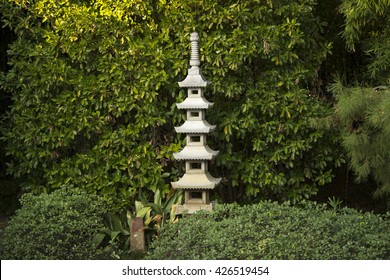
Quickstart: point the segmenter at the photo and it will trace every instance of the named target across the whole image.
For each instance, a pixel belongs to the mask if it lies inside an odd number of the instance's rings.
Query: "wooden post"
[[[139,217],[135,217],[137,218],[134,218],[131,224],[130,235],[131,233],[130,246],[131,251],[140,251],[144,252],[145,250],[145,245],[144,228],[143,219]]]

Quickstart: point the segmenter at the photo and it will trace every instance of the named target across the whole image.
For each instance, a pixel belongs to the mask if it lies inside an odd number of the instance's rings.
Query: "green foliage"
[[[387,0],[363,0],[359,1],[349,0],[343,0],[339,10],[345,16],[345,26],[342,34],[349,48],[353,50],[361,45],[363,49],[371,59],[367,69],[370,78],[381,82],[386,81],[390,82],[390,31],[388,27],[390,23],[390,2]]]
[[[4,230],[2,241],[0,254],[2,259],[59,259],[63,260],[82,259],[98,259],[117,258],[113,248],[109,246],[105,248],[95,250],[92,246],[92,237],[104,226],[103,219],[103,215],[109,208],[107,203],[101,198],[81,192],[60,189],[50,194],[43,194],[36,196],[29,194],[22,195],[21,202],[22,206],[10,220],[7,227]]]
[[[232,1],[228,4],[224,1],[203,2],[202,9],[196,7],[195,1],[190,1],[192,6],[184,7],[176,14],[171,11],[173,23],[171,28],[180,26],[179,30],[187,31],[189,26],[194,26],[200,33],[202,53],[204,57],[204,74],[212,80],[212,93],[215,105],[208,118],[211,123],[217,124],[218,131],[209,141],[222,151],[217,158],[215,172],[224,179],[222,188],[225,201],[253,201],[254,197],[261,198],[270,198],[295,202],[315,194],[318,187],[330,182],[334,158],[332,154],[331,141],[323,130],[313,128],[312,124],[329,112],[328,107],[312,93],[307,90],[307,83],[316,77],[318,68],[328,52],[329,47],[320,35],[323,26],[312,13],[316,1],[303,1],[291,3],[291,1],[267,1],[260,5],[257,1]],[[178,40],[186,40],[186,32]]]
[[[145,225],[147,228],[155,230],[157,237],[163,229],[167,221],[172,222],[176,221],[176,210],[175,205],[180,205],[182,201],[183,194],[181,190],[177,191],[172,189],[166,196],[165,200],[163,202],[163,197],[160,190],[157,190],[154,195],[154,199],[153,203],[147,201],[146,197],[140,192],[140,201],[136,201],[136,217],[142,217],[145,221]]]
[[[132,219],[130,212],[126,212],[126,215],[119,215],[112,213],[107,213],[105,216],[104,222],[107,227],[103,229],[96,234],[94,236],[92,240],[92,244],[94,248],[97,248],[103,244],[104,239],[108,239],[108,242],[106,244],[110,242],[115,242],[119,239],[122,246],[122,250],[129,250],[130,244],[130,230]]]
[[[336,211],[337,210],[339,209],[343,202],[343,201],[338,198],[337,198],[333,196],[331,199],[329,196],[328,201],[328,203],[331,208]]]
[[[388,27],[390,22],[390,2],[386,0],[377,0],[371,1],[365,0],[359,1],[343,0],[339,9],[345,18],[345,24],[342,35],[351,51],[364,52],[368,60],[363,63],[364,69],[362,77],[358,76],[354,86],[345,87],[340,80],[336,79],[335,84],[330,87],[332,92],[336,97],[336,103],[334,115],[335,124],[341,131],[342,144],[350,161],[349,163],[356,176],[357,181],[361,182],[372,178],[379,184],[375,196],[389,197],[390,191],[390,178],[389,174],[390,162],[388,139],[390,130],[389,121],[390,92],[387,86],[390,82],[390,36]],[[371,84],[377,87],[370,88]]]
[[[120,208],[136,195],[137,189],[166,190],[169,186],[161,176],[167,172],[178,175],[171,161],[173,153],[181,147],[181,141],[174,132],[173,126],[182,122],[183,117],[174,104],[183,100],[185,93],[179,90],[177,83],[185,77],[189,56],[189,33],[195,30],[200,34],[203,72],[213,83],[208,91],[209,99],[215,101],[215,107],[208,116],[210,123],[218,124],[218,130],[210,139],[210,145],[221,150],[212,173],[224,178],[221,188],[222,199],[248,201],[254,197],[298,201],[316,193],[317,188],[332,180],[331,170],[335,163],[330,135],[312,126],[318,119],[328,114],[329,109],[307,86],[316,78],[319,66],[329,52],[330,46],[321,36],[323,25],[313,13],[316,4],[315,0],[287,1],[207,1],[191,0],[153,1],[149,0],[79,1],[62,0],[10,1],[1,0],[2,21],[15,32],[18,38],[10,47],[9,54],[12,68],[0,78],[2,88],[12,93],[13,106],[5,122],[4,137],[7,154],[12,158],[7,171],[14,176],[28,176],[25,187],[39,192],[65,185],[78,187],[115,199],[115,205]]]
[[[157,153],[164,158],[164,152],[159,152],[164,129],[160,128],[167,120],[167,102],[160,94],[162,85],[166,83],[167,75],[162,65],[155,63],[162,60],[163,53],[156,40],[150,39],[151,33],[150,6],[148,2],[138,1],[89,1],[2,1],[2,11],[5,22],[20,38],[12,44],[9,52],[12,68],[3,79],[3,87],[13,93],[13,107],[6,122],[10,125],[4,134],[8,144],[6,152],[12,156],[8,171],[15,176],[30,175],[26,186],[38,192],[48,189],[56,189],[62,185],[75,186],[109,197],[115,197],[118,207],[127,203],[128,199],[134,196],[139,187],[147,187],[154,190],[163,183],[160,179],[164,159],[157,159]]]
[[[241,260],[250,259],[293,259],[297,260],[320,259],[390,259],[390,238],[388,232],[390,224],[389,215],[381,216],[368,213],[362,213],[346,208],[337,211],[327,210],[324,205],[308,204],[302,209],[284,204],[280,205],[275,203],[263,202],[256,205],[247,206],[229,205],[219,205],[213,213],[199,212],[181,220],[175,224],[171,224],[153,244],[153,249],[147,258],[154,259],[237,259]]]
[[[182,196],[182,192],[173,190],[167,196],[164,202],[162,202],[162,196],[160,190],[157,190],[154,196],[154,202],[152,203],[148,202],[142,191],[139,192],[141,201],[136,201],[135,204],[134,212],[127,211],[119,214],[109,213],[105,214],[105,225],[107,226],[94,236],[93,241],[94,248],[103,247],[110,243],[114,243],[118,241],[122,246],[123,253],[131,254],[135,252],[129,252],[131,239],[130,236],[131,226],[135,217],[143,218],[146,243],[147,248],[149,245],[156,236],[159,236],[166,222],[177,222],[175,212],[174,204],[181,204]]]
[[[332,89],[337,98],[337,102],[334,115],[335,120],[341,130],[342,144],[346,151],[349,158],[352,169],[356,174],[359,182],[365,181],[371,176],[375,179],[378,184],[377,196],[390,196],[390,145],[388,140],[390,136],[390,89],[386,87],[370,88],[354,87],[346,88],[339,82],[333,85]]]

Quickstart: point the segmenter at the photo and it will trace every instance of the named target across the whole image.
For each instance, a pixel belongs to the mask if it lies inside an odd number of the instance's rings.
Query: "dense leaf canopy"
[[[390,175],[389,134],[390,130],[389,123],[390,90],[388,86],[390,82],[390,39],[389,35],[390,11],[390,2],[386,0],[364,1],[357,1],[344,0],[340,8],[345,18],[345,26],[342,34],[351,50],[358,51],[364,51],[368,59],[365,75],[357,81],[358,85],[350,86],[343,86],[340,80],[331,87],[337,99],[334,116],[341,133],[343,146],[349,158],[351,166],[358,180],[362,181],[372,178],[379,184],[375,195],[390,198]]]
[[[360,1],[348,0],[343,0],[339,10],[345,16],[345,23],[342,35],[346,42],[349,49],[356,50],[361,44],[363,49],[370,58],[367,71],[370,79],[389,82],[390,72],[390,31],[389,27],[390,21],[390,2],[387,0],[364,0]]]
[[[214,83],[207,89],[208,99],[215,101],[215,107],[208,115],[208,120],[219,128],[210,138],[210,146],[222,150],[211,173],[224,178],[218,194],[225,200],[247,200],[252,197],[297,201],[316,193],[317,187],[330,182],[334,159],[328,133],[311,125],[329,112],[329,108],[310,89],[310,81],[315,80],[321,63],[329,52],[330,46],[321,36],[323,24],[312,14],[316,4],[315,0],[281,1],[202,1],[196,0],[177,1],[113,0],[78,1],[66,0],[9,1],[1,0],[2,21],[17,34],[17,40],[9,47],[11,70],[1,76],[2,88],[12,93],[13,105],[4,123],[3,139],[6,143],[6,151],[12,160],[9,164],[8,173],[26,178],[26,188],[37,191],[56,189],[62,185],[71,185],[116,198],[118,206],[124,205],[141,188],[167,190],[169,181],[163,179],[167,172],[171,174],[170,180],[174,180],[182,170],[172,160],[172,153],[183,145],[181,138],[174,133],[173,126],[182,122],[184,117],[174,106],[186,96],[176,83],[186,76],[189,54],[189,33],[195,30],[200,34],[203,74]]]

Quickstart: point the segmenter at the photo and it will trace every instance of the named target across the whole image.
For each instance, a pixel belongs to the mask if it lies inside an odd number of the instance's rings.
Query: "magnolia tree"
[[[217,124],[218,130],[210,138],[211,146],[221,150],[212,173],[224,178],[217,193],[223,200],[249,201],[255,198],[276,198],[282,200],[298,201],[316,193],[318,187],[331,181],[331,169],[338,161],[332,153],[332,140],[328,133],[313,126],[318,119],[329,113],[329,108],[309,88],[331,47],[321,38],[322,24],[313,14],[316,4],[314,0],[287,1],[250,0],[246,1],[224,1],[174,0],[170,1],[126,0],[103,1],[41,0],[33,1],[1,0],[3,23],[14,31],[18,38],[10,45],[9,54],[11,69],[1,76],[1,87],[12,94],[12,106],[3,124],[2,137],[11,160],[8,164],[8,173],[24,178],[24,188],[38,192],[55,189],[63,185],[73,186],[114,198],[118,207],[124,206],[141,189],[166,191],[172,178],[163,180],[168,174],[176,179],[182,169],[173,160],[172,153],[179,150],[184,140],[174,133],[173,126],[183,123],[184,116],[174,106],[186,97],[176,84],[186,76],[190,49],[188,35],[195,30],[199,33],[204,75],[214,82],[207,91],[207,98],[215,102],[215,106],[208,114],[209,123]]]

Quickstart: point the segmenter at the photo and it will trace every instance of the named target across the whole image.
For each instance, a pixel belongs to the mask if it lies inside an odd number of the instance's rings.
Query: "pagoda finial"
[[[190,69],[188,70],[188,74],[186,78],[181,82],[179,82],[179,86],[182,87],[192,88],[195,87],[206,87],[209,83],[202,75],[200,67],[199,44],[199,37],[197,32],[190,33],[191,48]]]
[[[199,42],[199,37],[197,32],[194,32],[190,34],[191,46],[191,56],[190,65],[192,66],[196,66],[196,67],[200,66],[199,51],[198,40]]]

